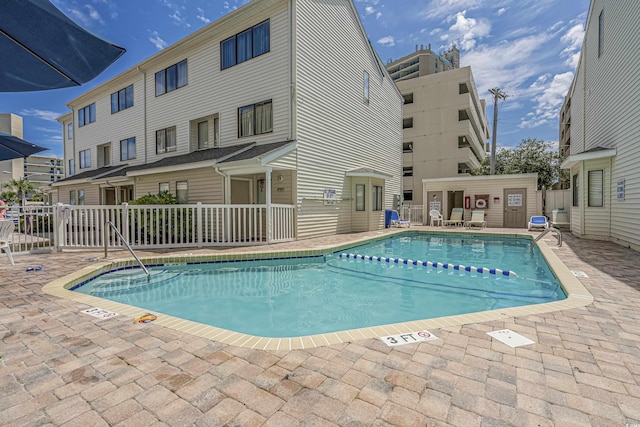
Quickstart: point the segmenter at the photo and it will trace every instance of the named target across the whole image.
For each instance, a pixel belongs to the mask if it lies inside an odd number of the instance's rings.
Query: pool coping
[[[371,338],[477,323],[583,307],[593,303],[593,297],[556,254],[546,240],[542,239],[535,243],[568,297],[564,300],[532,305],[515,307],[376,326],[306,336],[283,338],[260,337],[224,329],[163,314],[159,314],[153,323],[179,331],[237,347],[266,350],[290,350],[319,347]],[[79,284],[108,271],[138,266],[134,258],[106,261],[100,261],[52,281],[43,286],[42,290],[49,295],[99,308],[135,318],[148,310],[69,290]],[[146,257],[141,259],[145,265],[153,265],[177,263],[196,263],[273,258],[286,258],[324,255],[362,244],[389,238],[389,233],[380,236],[357,239],[348,243],[308,250],[279,250],[267,252],[227,252],[223,254],[174,254],[156,257]],[[495,233],[484,231],[471,234],[486,237],[514,237],[534,240],[532,235],[519,233]],[[426,234],[470,234],[466,232],[443,230],[407,230],[392,235],[415,233]]]

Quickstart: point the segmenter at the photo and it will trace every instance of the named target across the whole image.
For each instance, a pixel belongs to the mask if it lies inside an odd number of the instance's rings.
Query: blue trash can
[[[384,225],[385,223],[385,228],[390,228],[391,222],[392,210],[387,209],[386,211],[385,209],[385,220]]]

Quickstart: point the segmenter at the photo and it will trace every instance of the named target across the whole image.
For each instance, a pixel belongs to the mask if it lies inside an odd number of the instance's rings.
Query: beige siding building
[[[384,227],[384,212],[401,192],[402,120],[402,98],[369,42],[351,0],[254,0],[67,104],[73,111],[59,118],[64,130],[66,179],[56,185],[58,202],[82,204],[117,204],[166,190],[177,195],[181,203],[252,204],[280,204],[294,206],[297,239]]]
[[[521,228],[526,228],[530,217],[534,215],[540,215],[542,211],[542,200],[541,193],[537,191],[538,173],[526,174],[477,176],[442,178],[423,180],[423,199],[429,202],[423,206],[425,219],[428,224],[429,211],[433,209],[441,212],[444,219],[450,219],[452,208],[464,208],[464,221],[470,219],[472,210],[481,210],[485,212],[485,218],[488,227]]]
[[[406,204],[423,205],[422,190],[422,180],[444,177],[468,176],[470,170],[478,167],[486,155],[489,132],[487,124],[485,100],[479,98],[470,67],[463,67],[426,75],[405,78],[395,81],[404,98],[403,123],[403,198]],[[397,65],[393,63],[387,65],[389,70]]]
[[[570,182],[573,195],[571,214],[571,228],[574,235],[586,238],[614,241],[640,251],[640,171],[638,167],[640,160],[640,108],[640,47],[637,42],[640,37],[640,28],[637,21],[640,11],[640,3],[616,0],[591,0],[581,55],[570,92],[567,96],[570,100],[571,137],[570,153],[561,166],[570,170]]]

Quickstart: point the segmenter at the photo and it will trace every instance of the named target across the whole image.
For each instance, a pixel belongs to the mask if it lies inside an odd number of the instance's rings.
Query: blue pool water
[[[157,313],[162,313],[247,334],[270,337],[293,337],[488,310],[555,301],[566,297],[538,250],[529,251],[530,240],[473,236],[437,235],[407,233],[327,255],[312,257],[181,265],[151,266],[149,281],[139,269],[118,270],[98,277],[73,290],[135,306]],[[497,269],[516,272],[516,277],[419,265],[410,265],[340,257],[340,253],[430,261],[437,266],[441,263]]]

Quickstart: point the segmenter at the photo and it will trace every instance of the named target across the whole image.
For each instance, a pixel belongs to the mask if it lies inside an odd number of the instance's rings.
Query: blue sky
[[[455,42],[461,52],[461,66],[471,66],[480,97],[487,99],[487,116],[491,127],[493,118],[493,103],[488,90],[499,86],[510,96],[499,104],[498,147],[515,147],[523,138],[537,138],[558,144],[558,112],[572,79],[580,50],[590,0],[354,0],[368,35],[383,61],[394,60],[413,52],[417,44],[430,45],[433,51],[444,52]],[[97,78],[81,87],[28,93],[0,93],[0,112],[14,113],[23,117],[24,139],[51,149],[41,154],[62,156],[62,128],[54,119],[70,111],[66,103],[88,90],[126,70],[191,33],[242,6],[247,0],[52,0],[58,8],[80,25],[111,42],[127,49],[126,53]]]

